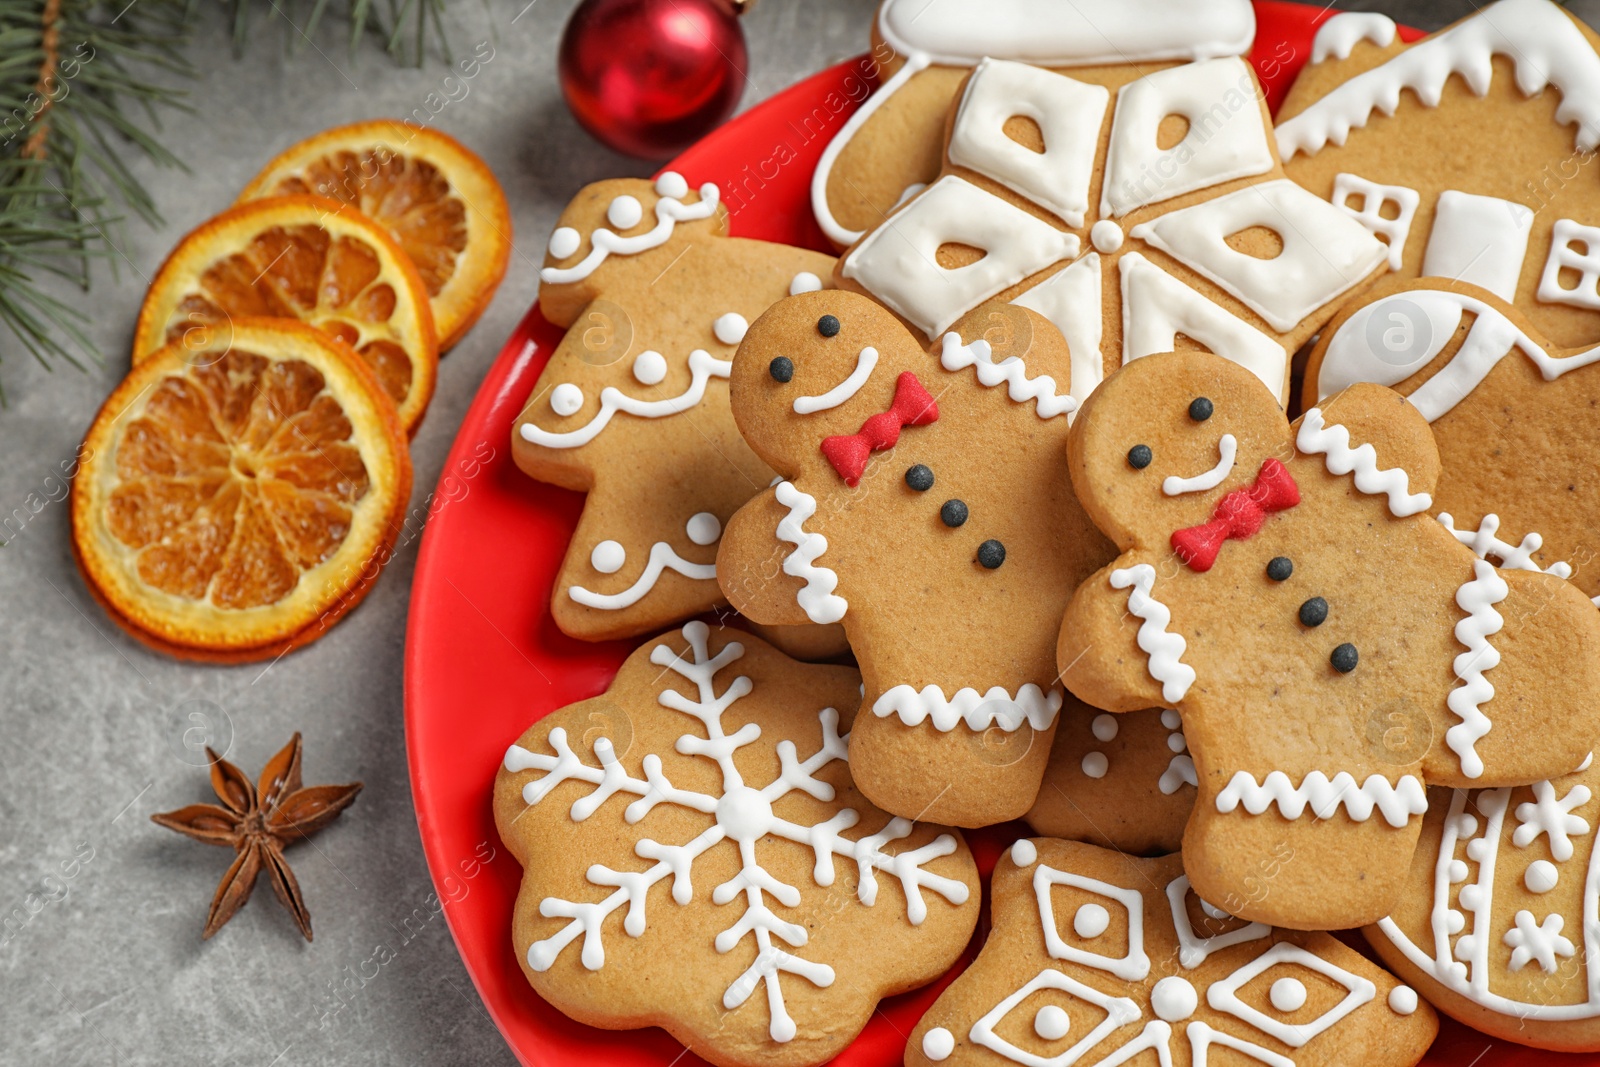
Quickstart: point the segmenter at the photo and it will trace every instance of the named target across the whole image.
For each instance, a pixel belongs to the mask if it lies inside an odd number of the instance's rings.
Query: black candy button
[[[1336,647],[1330,655],[1330,662],[1334,669],[1343,674],[1347,674],[1355,669],[1359,661],[1359,654],[1354,645],[1349,643],[1345,643]]]
[[[968,509],[966,504],[958,499],[947,500],[941,507],[940,514],[941,521],[948,527],[958,527],[964,524],[968,518]]]
[[[831,338],[835,336],[840,332],[841,326],[839,319],[832,315],[823,315],[818,320],[817,325],[818,333],[824,337]]]
[[[1142,444],[1132,446],[1127,455],[1127,460],[1130,466],[1137,470],[1141,470],[1149,466],[1153,459],[1153,453],[1149,446]]]
[[[1189,417],[1196,422],[1203,422],[1210,418],[1214,412],[1213,402],[1209,398],[1199,397],[1191,401],[1188,410]]]
[[[789,383],[794,375],[794,366],[792,360],[787,357],[780,356],[773,359],[769,365],[769,373],[774,380],[780,383]]]
[[[1006,552],[1003,544],[997,540],[991,539],[985,541],[979,546],[977,554],[978,562],[987,569],[993,570],[1002,565],[1005,559]]]
[[[1266,574],[1272,581],[1281,582],[1286,580],[1293,574],[1293,562],[1287,557],[1280,556],[1272,558],[1267,565]]]
[[[932,488],[935,481],[933,471],[927,466],[920,463],[909,468],[905,474],[905,482],[911,488],[919,492],[924,492]]]
[[[1303,602],[1298,611],[1299,620],[1305,627],[1316,627],[1326,621],[1329,609],[1326,600],[1320,597],[1313,597]]]

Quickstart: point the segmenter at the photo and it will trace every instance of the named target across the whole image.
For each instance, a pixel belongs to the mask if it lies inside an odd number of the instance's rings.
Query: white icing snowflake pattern
[[[834,884],[834,856],[853,862],[859,871],[858,899],[869,908],[876,901],[879,870],[898,879],[905,893],[907,920],[919,926],[927,915],[924,888],[959,906],[967,900],[965,883],[924,871],[924,864],[957,851],[956,839],[947,833],[918,848],[896,854],[884,852],[885,845],[911,835],[915,823],[893,817],[879,832],[854,841],[839,835],[860,821],[856,810],[842,807],[825,822],[805,826],[774,815],[773,803],[797,790],[825,803],[835,797],[834,787],[814,774],[835,761],[847,761],[847,735],[838,734],[839,713],[831,707],[818,711],[823,743],[802,761],[792,740],[778,740],[774,746],[782,770],[773,781],[759,788],[746,784],[733,758],[738,750],[761,740],[761,726],[749,722],[729,735],[721,724],[724,713],[755,687],[749,676],[739,675],[718,694],[716,675],[743,656],[743,646],[733,641],[711,656],[706,623],[695,621],[682,628],[692,660],[685,659],[663,643],[652,648],[650,661],[689,680],[699,690],[695,700],[664,688],[658,702],[699,722],[705,736],[690,731],[677,738],[677,752],[714,761],[723,777],[719,796],[678,788],[667,778],[659,754],[644,756],[642,781],[624,770],[609,739],[601,735],[592,746],[600,768],[584,765],[559,726],[548,733],[553,756],[512,745],[503,762],[509,772],[539,769],[547,773],[523,786],[523,801],[534,807],[567,780],[589,783],[594,789],[571,805],[572,819],[586,821],[615,795],[636,796],[621,815],[629,825],[642,821],[657,805],[666,804],[710,815],[713,823],[686,844],[668,844],[642,837],[633,850],[652,865],[640,871],[617,871],[597,862],[586,870],[589,883],[616,890],[599,901],[572,901],[549,897],[540,902],[541,916],[572,920],[555,934],[530,946],[526,959],[535,971],[547,970],[567,946],[582,935],[581,963],[592,972],[605,964],[602,921],[625,906],[624,933],[635,938],[646,933],[646,898],[651,885],[671,877],[673,902],[685,906],[693,899],[692,868],[699,857],[724,840],[737,846],[741,861],[738,875],[714,888],[710,899],[719,906],[743,899],[744,912],[714,939],[715,951],[726,954],[750,936],[758,949],[753,963],[726,989],[722,1003],[730,1010],[741,1006],[764,983],[771,1016],[769,1036],[782,1043],[794,1038],[797,1027],[785,1006],[778,976],[787,972],[823,988],[834,983],[833,967],[789,952],[807,944],[806,928],[779,918],[766,903],[769,896],[787,908],[801,904],[802,890],[775,877],[760,864],[756,845],[771,834],[814,851],[813,881],[821,888]]]
[[[1518,804],[1516,813],[1519,824],[1513,836],[1513,844],[1525,848],[1542,835],[1548,836],[1550,852],[1557,861],[1565,861],[1572,858],[1574,850],[1571,835],[1587,835],[1590,829],[1589,822],[1571,812],[1591,800],[1591,791],[1584,785],[1575,785],[1558,801],[1553,785],[1548,780],[1533,784],[1535,802]]]
[[[1536,961],[1545,973],[1555,973],[1557,957],[1571,957],[1576,953],[1572,942],[1561,934],[1565,919],[1559,914],[1548,914],[1542,923],[1536,923],[1531,912],[1521,909],[1514,917],[1514,928],[1506,932],[1503,939],[1505,944],[1513,950],[1509,963],[1509,970],[1518,971],[1530,961]]]

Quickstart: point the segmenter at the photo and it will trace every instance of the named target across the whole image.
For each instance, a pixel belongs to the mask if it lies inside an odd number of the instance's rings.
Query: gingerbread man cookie
[[[832,291],[798,296],[777,304],[753,325],[734,362],[731,390],[735,417],[749,445],[781,475],[777,484],[745,506],[728,526],[718,557],[718,577],[732,605],[760,623],[843,623],[865,678],[861,713],[852,742],[852,769],[861,791],[890,812],[969,827],[1020,817],[1034,801],[1060,715],[1083,711],[1063,702],[1052,649],[1054,628],[1072,588],[1108,557],[1112,548],[1077,507],[1066,472],[1067,415],[1076,405],[1058,389],[1067,365],[1058,332],[1031,311],[986,308],[945,338],[940,356],[930,355],[888,311],[863,296]]]
[[[1209,354],[1176,353],[1138,359],[1103,384],[1080,412],[1071,436],[1071,475],[1083,506],[1123,553],[1078,589],[1063,622],[1058,656],[1066,686],[1089,703],[1115,711],[1162,705],[1180,710],[1200,789],[1184,838],[1185,864],[1197,891],[1237,915],[1299,929],[1337,929],[1375,921],[1393,905],[1420,832],[1427,782],[1463,787],[1523,784],[1576,766],[1600,735],[1600,615],[1572,585],[1548,574],[1498,569],[1477,558],[1427,512],[1440,461],[1426,422],[1406,399],[1378,386],[1357,384],[1290,424],[1250,372]]]
[[[1197,5],[1180,0],[1124,0],[1087,9],[1050,0],[882,0],[874,25],[871,55],[862,61],[861,71],[881,84],[830,141],[812,178],[813,212],[825,234],[842,248],[855,242],[903,199],[934,179],[939,172],[946,114],[969,70],[987,58],[1019,60],[1070,73],[1081,81],[1114,88],[1134,78],[1182,61],[1244,55],[1256,36],[1254,10],[1246,0],[1224,0]],[[1037,120],[1024,100],[1020,114]]]
[[[833,259],[803,249],[727,236],[728,218],[713,184],[692,193],[682,176],[669,171],[653,182],[620,178],[589,185],[568,205],[551,237],[539,296],[544,317],[569,330],[540,376],[512,435],[517,466],[536,479],[589,494],[553,589],[552,614],[561,631],[589,641],[634,636],[706,611],[721,602],[713,570],[717,541],[736,508],[769,483],[772,474],[740,439],[728,407],[726,382],[734,351],[746,328],[770,303],[790,293],[823,287]]]
[[[1255,71],[1241,58],[1218,58],[1156,71],[1111,91],[1053,71],[1010,61],[986,59],[971,72],[950,116],[942,175],[876,226],[842,256],[835,276],[840,286],[871,294],[932,342],[977,305],[999,298],[1040,312],[1061,330],[1072,354],[1068,393],[1080,402],[1117,366],[1158,351],[1206,349],[1250,368],[1280,400],[1287,400],[1290,356],[1334,313],[1343,294],[1368,284],[1386,269],[1386,248],[1358,222],[1283,176]]]
[[[758,640],[696,622],[638,649],[624,664],[605,695],[553,712],[509,747],[495,783],[494,812],[501,837],[525,869],[512,927],[518,958],[531,985],[549,1002],[578,1021],[615,1030],[659,1025],[717,1065],[813,1065],[831,1059],[856,1036],[882,998],[932,981],[956,960],[975,927],[979,903],[976,865],[958,834],[888,816],[865,802],[850,782],[846,749],[860,677],[850,668],[800,664]]]
[[[1409,46],[1399,40],[1394,22],[1379,13],[1339,13],[1319,27],[1310,64],[1299,74],[1280,112],[1276,138],[1289,177],[1328,200],[1387,243],[1390,270],[1404,279],[1427,277],[1468,281],[1519,307],[1539,335],[1562,347],[1600,343],[1600,184],[1583,171],[1600,139],[1600,38],[1576,17],[1548,0],[1503,0]]]
[[[938,1064],[953,1067],[1069,1067],[1074,1064],[1158,1063],[1164,1067],[1204,1067],[1209,1063],[1257,1063],[1277,1067],[1406,1067],[1419,1061],[1438,1031],[1437,1015],[1412,990],[1328,934],[1292,932],[1234,918],[1192,892],[1179,855],[1142,859],[1082,844],[1047,839],[1018,840],[996,864],[992,882],[993,930],[974,964],[942,994],[911,1034],[905,1056],[906,1067]]]

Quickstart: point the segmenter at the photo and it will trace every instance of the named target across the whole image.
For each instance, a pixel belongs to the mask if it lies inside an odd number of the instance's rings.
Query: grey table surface
[[[410,114],[450,73],[438,59],[421,69],[399,68],[374,46],[351,57],[332,25],[299,54],[286,58],[282,23],[263,23],[247,56],[232,57],[221,9],[209,6],[189,51],[203,74],[189,89],[195,113],[164,115],[165,138],[192,173],[136,164],[166,221],[157,228],[131,224],[119,244],[118,272],[99,271],[90,296],[64,286],[59,294],[85,308],[107,363],[84,372],[39,369],[7,334],[0,337],[8,407],[0,416],[0,516],[46,501],[0,553],[0,995],[0,1062],[35,1064],[474,1064],[515,1062],[479,1000],[436,904],[418,836],[405,760],[402,653],[417,541],[402,549],[364,605],[317,643],[271,666],[203,667],[168,660],[125,637],[90,599],[71,560],[59,477],[98,406],[126,370],[125,353],[145,283],[177,238],[223,207],[272,152],[325,127],[368,117]],[[413,445],[416,505],[431,489],[466,409],[502,342],[535,298],[543,244],[563,204],[586,182],[653,169],[602,148],[579,129],[561,101],[555,69],[556,42],[574,0],[456,0],[446,18],[451,45],[463,56],[484,40],[495,50],[465,97],[447,106],[434,121],[482,155],[508,190],[517,234],[509,274],[485,317],[441,365],[437,394]],[[229,857],[151,825],[148,815],[210,798],[199,744],[222,748],[251,775],[297,729],[305,733],[308,783],[364,781],[367,788],[345,818],[290,854],[315,922],[316,942],[304,944],[266,886],[213,941],[199,941],[207,904]],[[744,20],[752,57],[745,108],[824,66],[865,50],[872,0],[765,0]],[[1414,25],[1433,29],[1472,10],[1471,0],[1338,4],[1386,11]]]

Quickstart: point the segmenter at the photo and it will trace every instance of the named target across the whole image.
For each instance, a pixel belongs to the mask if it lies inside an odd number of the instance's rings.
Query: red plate
[[[602,692],[633,643],[588,644],[567,638],[556,629],[547,610],[553,580],[580,511],[582,496],[531,481],[514,466],[509,453],[511,426],[562,332],[544,320],[535,304],[507,342],[466,415],[432,498],[414,581],[406,653],[406,738],[419,829],[431,874],[467,970],[510,1047],[524,1063],[545,1066],[702,1064],[662,1030],[604,1032],[572,1022],[543,1002],[526,984],[512,945],[510,921],[522,870],[499,843],[489,802],[493,779],[506,747],[546,712]],[[814,75],[723,127],[670,164],[694,185],[712,180],[739,206],[731,225],[737,235],[828,249],[809,209],[809,180],[827,140],[864,96],[860,58]],[[1308,53],[1315,26],[1334,12],[1296,4],[1257,0],[1258,36],[1252,57],[1274,108]],[[900,1064],[906,1035],[945,982],[939,986],[887,1000],[860,1037],[835,1063],[852,1067]],[[1492,1067],[1571,1060],[1509,1046],[1449,1022],[1426,1062]],[[971,836],[984,871],[1017,831],[1000,827]],[[830,129],[809,139],[801,122],[819,111],[836,116]]]

